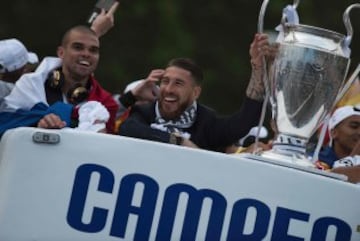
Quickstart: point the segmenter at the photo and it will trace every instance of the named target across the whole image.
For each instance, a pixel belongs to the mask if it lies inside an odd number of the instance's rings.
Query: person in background
[[[318,159],[315,163],[319,169],[332,171],[332,172],[344,174],[348,171],[351,176],[349,181],[356,182],[360,182],[360,172],[357,172],[357,180],[354,176],[354,170],[359,170],[360,160],[360,109],[359,107],[347,105],[337,108],[332,115],[329,121],[330,140],[329,144],[322,149],[319,154]]]
[[[150,104],[133,107],[130,115],[120,127],[119,135],[121,135],[145,139],[184,146],[224,152],[226,147],[234,143],[247,134],[252,127],[258,123],[260,116],[264,92],[264,88],[262,78],[263,70],[262,66],[263,54],[267,53],[269,49],[268,36],[264,34],[257,34],[254,39],[250,47],[250,52],[252,67],[252,75],[246,91],[246,96],[242,106],[239,111],[229,117],[221,117],[217,116],[216,112],[198,102],[201,92],[201,87],[203,79],[203,74],[201,68],[192,60],[188,58],[177,58],[170,60],[163,74],[159,76],[160,84],[159,97],[157,101]]]
[[[360,111],[357,107],[351,106],[342,106],[344,107],[337,108],[332,115],[329,121],[330,143],[321,150],[319,154],[318,160],[316,164],[319,168],[327,170],[333,168],[334,163],[338,160],[348,156],[352,153],[353,149],[360,140]]]
[[[17,39],[13,38],[9,39],[0,40],[0,104],[4,98],[10,93],[14,86],[16,82],[23,74],[31,71],[32,70],[27,68],[27,64],[33,64],[35,65],[39,63],[38,57],[35,53],[29,52],[22,42]]]

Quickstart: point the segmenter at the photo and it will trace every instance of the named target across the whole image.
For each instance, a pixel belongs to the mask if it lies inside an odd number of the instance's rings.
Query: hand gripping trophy
[[[296,9],[300,0],[295,0],[293,4],[284,8],[280,25],[276,28],[278,32],[275,55],[264,61],[264,81],[266,93],[264,106],[269,100],[272,110],[272,118],[276,127],[277,133],[271,150],[251,155],[256,159],[264,159],[284,162],[303,168],[311,168],[315,167],[305,153],[307,142],[330,113],[336,103],[346,92],[359,73],[360,69],[360,64],[350,78],[345,82],[350,63],[350,47],[353,31],[349,17],[350,11],[354,8],[360,8],[360,3],[350,5],[344,13],[343,19],[347,32],[347,36],[321,28],[299,24],[299,19]],[[259,17],[258,31],[263,32],[263,20],[269,0],[264,0]],[[262,126],[264,111],[259,126]]]

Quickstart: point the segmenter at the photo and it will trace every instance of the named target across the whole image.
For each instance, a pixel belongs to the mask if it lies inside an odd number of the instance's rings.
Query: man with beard
[[[201,92],[201,86],[203,78],[203,74],[200,68],[193,60],[186,58],[180,58],[172,59],[168,64],[165,70],[153,70],[147,79],[158,78],[160,82],[159,99],[155,102],[150,104],[138,106],[134,106],[130,115],[120,127],[119,135],[121,135],[151,140],[185,146],[199,148],[216,151],[224,151],[226,147],[234,143],[242,137],[246,135],[251,128],[257,124],[260,118],[264,88],[262,78],[262,73],[263,55],[269,53],[269,47],[268,36],[264,34],[257,34],[254,39],[250,47],[250,52],[252,67],[252,75],[247,89],[245,98],[241,109],[229,117],[218,117],[215,111],[197,102]]]

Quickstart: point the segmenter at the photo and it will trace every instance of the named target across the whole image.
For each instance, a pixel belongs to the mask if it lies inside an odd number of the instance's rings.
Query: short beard
[[[192,103],[188,103],[186,102],[181,104],[177,110],[173,112],[169,113],[167,112],[166,114],[163,110],[162,103],[160,99],[159,104],[159,110],[162,118],[168,121],[169,120],[174,120],[178,119],[181,115]]]

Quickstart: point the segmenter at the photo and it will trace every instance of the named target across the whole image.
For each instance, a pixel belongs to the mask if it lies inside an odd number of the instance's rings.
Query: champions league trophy
[[[307,144],[309,140],[332,110],[335,104],[346,92],[360,71],[360,65],[349,79],[345,82],[350,63],[350,44],[353,32],[349,17],[350,10],[355,7],[360,8],[360,3],[350,5],[344,13],[343,19],[347,32],[347,36],[328,30],[312,26],[300,25],[296,9],[300,0],[295,0],[293,4],[284,8],[281,23],[276,29],[278,33],[275,55],[264,61],[264,81],[266,93],[264,107],[269,99],[272,110],[272,116],[277,133],[272,149],[258,154],[259,156],[252,154],[248,157],[255,159],[264,159],[270,161],[290,163],[290,166],[305,168],[315,167],[312,161],[305,154]],[[259,17],[259,32],[262,32],[264,15],[269,0],[264,0]],[[264,110],[259,125],[262,126],[264,118]]]

